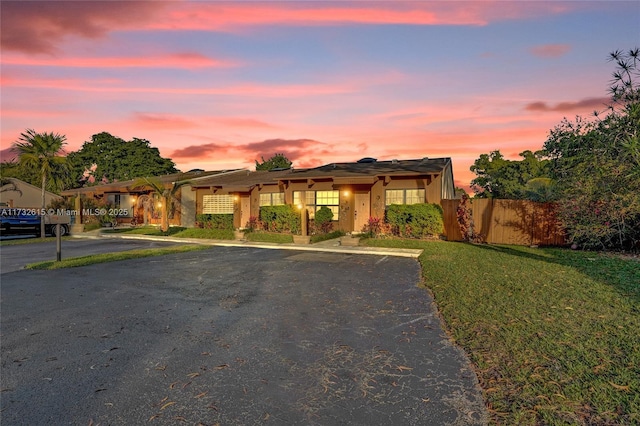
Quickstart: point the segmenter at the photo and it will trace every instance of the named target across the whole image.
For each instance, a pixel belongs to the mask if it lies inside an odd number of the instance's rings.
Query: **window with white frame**
[[[329,191],[294,191],[293,194],[293,204],[296,206],[302,204],[306,205],[310,218],[315,218],[315,212],[324,206],[330,209],[333,213],[333,220],[339,220],[339,191],[335,190],[331,190]],[[304,203],[302,196],[302,192],[304,192]]]
[[[395,190],[386,190],[385,197],[385,205],[388,206],[394,204],[410,204],[425,203],[425,189],[397,189]]]
[[[202,214],[234,214],[234,199],[232,195],[203,195],[203,203]]]
[[[260,206],[269,206],[284,205],[285,203],[284,193],[280,192],[281,193],[261,193],[259,203],[260,201]]]

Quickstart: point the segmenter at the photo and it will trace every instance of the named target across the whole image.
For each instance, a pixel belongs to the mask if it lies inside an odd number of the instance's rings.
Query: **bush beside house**
[[[211,229],[232,230],[234,229],[233,222],[233,214],[197,214],[196,217],[196,225],[198,228]]]
[[[409,205],[388,205],[384,220],[372,217],[364,228],[363,233],[370,237],[385,236],[390,235],[405,238],[426,238],[441,235],[444,230],[443,211],[441,206],[437,204],[420,203]]]

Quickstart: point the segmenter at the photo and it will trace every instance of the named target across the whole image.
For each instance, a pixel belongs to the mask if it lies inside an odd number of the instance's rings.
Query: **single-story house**
[[[42,189],[19,179],[13,178],[6,178],[6,183],[0,187],[0,207],[9,208],[37,209],[39,211],[42,206]],[[50,205],[53,200],[61,200],[63,198],[49,191],[45,191],[45,207]]]
[[[233,214],[235,228],[244,228],[252,217],[259,217],[261,206],[290,204],[308,209],[310,218],[324,205],[332,210],[337,229],[347,232],[360,232],[371,217],[383,218],[387,206],[393,204],[440,203],[442,199],[455,198],[451,158],[425,158],[421,159],[378,161],[372,158],[364,158],[356,162],[327,164],[319,167],[306,169],[279,169],[268,171],[251,171],[244,169],[213,171],[194,171],[156,177],[169,187],[176,182],[188,182],[179,189],[180,208],[170,220],[170,225],[194,226],[197,214]],[[63,191],[62,195],[68,197],[82,195],[106,201],[115,208],[126,210],[129,214],[119,218],[120,222],[130,221],[134,216],[139,223],[159,224],[159,214],[151,216],[143,208],[142,197],[153,198],[151,187],[137,187],[136,179]]]
[[[333,163],[314,168],[298,170],[293,169],[265,171],[254,171],[242,170],[199,178],[191,181],[189,199],[195,199],[195,214],[233,214],[235,228],[243,228],[252,216],[259,217],[260,206],[290,204],[306,208],[311,219],[319,208],[325,206],[333,211],[337,229],[347,232],[360,232],[371,217],[383,218],[387,206],[393,204],[440,203],[442,199],[455,198],[455,192],[451,158],[424,158],[420,159],[379,161],[372,158],[364,158],[356,162],[348,163]],[[185,187],[183,191],[183,199],[190,188]]]

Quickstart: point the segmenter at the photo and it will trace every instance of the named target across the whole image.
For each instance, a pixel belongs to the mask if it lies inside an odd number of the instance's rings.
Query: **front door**
[[[250,195],[242,195],[240,198],[240,207],[241,211],[240,218],[241,216],[240,228],[245,228],[250,219]]]
[[[353,232],[361,232],[366,224],[367,226],[370,215],[370,196],[369,192],[354,192],[354,225]]]

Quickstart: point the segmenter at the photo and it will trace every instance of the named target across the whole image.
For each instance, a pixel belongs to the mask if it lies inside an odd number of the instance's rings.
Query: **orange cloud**
[[[268,129],[277,127],[270,124],[260,120],[252,119],[248,118],[230,117],[212,117],[207,119],[207,120],[215,122],[228,127],[233,127],[246,129],[247,128]]]
[[[563,56],[571,50],[571,46],[567,44],[547,44],[543,45],[535,46],[530,49],[530,52],[536,56],[541,57],[556,57]]]
[[[144,113],[134,113],[131,121],[134,126],[152,130],[163,129],[178,129],[201,128],[212,123],[216,123],[216,128],[219,132],[221,127],[247,129],[256,129],[260,130],[277,128],[266,122],[251,118],[231,117],[205,116],[197,116],[189,115],[189,119],[177,115]]]
[[[195,53],[185,52],[158,56],[114,57],[93,57],[45,58],[41,57],[29,56],[20,57],[4,55],[2,59],[3,65],[42,66],[55,67],[98,68],[177,68],[184,69],[235,67],[240,63],[226,60],[217,60]]]
[[[197,88],[171,87],[145,87],[121,85],[122,81],[114,79],[103,79],[97,80],[83,79],[32,78],[13,75],[3,75],[0,80],[2,87],[19,87],[55,89],[71,91],[112,93],[116,92],[135,93],[160,93],[182,95],[229,95],[283,98],[317,96],[323,95],[340,94],[355,92],[359,88],[346,85],[334,84],[271,84],[273,85],[247,83],[221,87]]]

